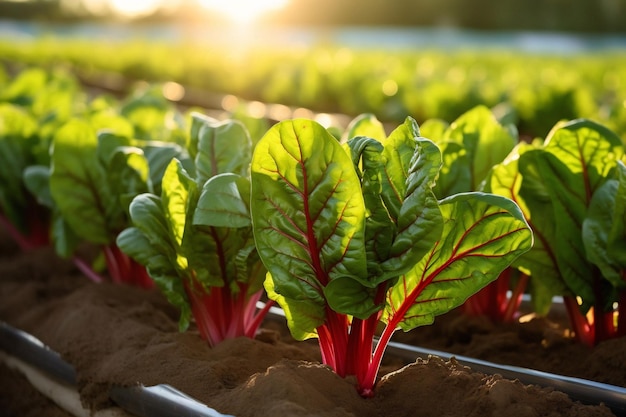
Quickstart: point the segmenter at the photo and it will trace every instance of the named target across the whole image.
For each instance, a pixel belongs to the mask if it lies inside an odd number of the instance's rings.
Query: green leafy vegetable
[[[257,249],[268,270],[265,286],[269,296],[280,304],[286,313],[290,330],[297,339],[318,337],[323,360],[341,376],[355,375],[360,395],[372,396],[382,354],[396,328],[406,330],[432,322],[433,317],[459,305],[473,293],[491,281],[518,256],[531,247],[532,235],[518,207],[511,201],[502,197],[483,193],[459,194],[439,202],[432,191],[442,162],[439,148],[430,140],[420,137],[417,124],[410,118],[381,142],[365,137],[351,138],[343,148],[320,124],[306,120],[285,121],[272,127],[256,147],[252,161],[251,213]],[[373,348],[374,334],[380,321],[385,325],[379,343]]]
[[[192,314],[202,336],[213,346],[226,339],[241,336],[253,337],[272,303],[267,303],[259,312],[256,305],[263,293],[262,284],[265,270],[255,249],[249,213],[250,183],[248,177],[252,145],[250,137],[242,124],[235,121],[220,122],[194,113],[189,141],[189,151],[193,159],[186,168],[177,158],[171,160],[163,175],[160,197],[150,193],[137,195],[130,205],[131,227],[125,229],[117,238],[117,244],[124,252],[146,267],[149,274],[170,301],[181,309],[180,330],[188,327]]]
[[[494,169],[490,187],[494,192],[509,196],[518,202],[536,235],[536,246],[516,261],[518,266],[532,275],[534,304],[539,312],[546,312],[554,295],[563,295],[574,331],[581,342],[592,345],[626,331],[625,325],[617,326],[615,303],[621,308],[625,283],[623,277],[623,264],[620,257],[624,246],[623,195],[623,164],[620,160],[625,152],[619,137],[603,126],[591,121],[581,119],[556,125],[543,144],[519,146],[507,161]]]

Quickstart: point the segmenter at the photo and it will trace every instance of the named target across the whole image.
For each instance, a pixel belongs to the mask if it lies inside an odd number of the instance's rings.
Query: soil
[[[405,364],[391,357],[386,360],[374,399],[363,399],[358,395],[350,378],[342,379],[321,363],[316,343],[294,342],[286,333],[282,324],[268,321],[255,339],[237,338],[210,349],[194,328],[180,334],[177,323],[178,314],[156,290],[146,290],[106,283],[94,284],[82,276],[68,261],[60,259],[47,247],[21,254],[8,239],[0,239],[0,319],[37,337],[56,351],[77,369],[78,387],[84,405],[94,410],[110,406],[107,389],[114,385],[151,385],[167,383],[222,413],[238,416],[431,416],[613,416],[610,410],[602,405],[581,405],[557,390],[527,385],[497,376],[474,372],[453,360],[447,362],[436,357]],[[424,335],[444,334],[442,343],[446,349],[466,345],[472,350],[463,353],[485,358],[488,352],[504,346],[506,351],[529,352],[541,350],[543,358],[557,356],[556,347],[563,345],[573,350],[571,341],[554,341],[552,331],[531,331],[527,325],[519,336],[508,335],[514,326],[508,326],[504,335],[490,336],[483,328],[466,331],[464,338],[450,334],[452,327],[460,326],[459,318],[452,315],[441,320],[446,325],[444,330],[429,329]],[[64,417],[64,413],[31,392],[30,387],[6,367],[0,367],[0,405],[5,411],[0,416],[50,415]],[[598,355],[605,365],[592,373],[613,382],[612,369],[619,367],[623,379],[626,349],[623,344],[600,349]],[[585,351],[586,359],[567,359],[566,363],[582,363],[592,355]],[[608,359],[608,353],[621,353],[617,359]],[[551,341],[543,351],[541,341],[547,338]],[[520,347],[522,342],[531,342],[532,348]],[[508,354],[501,357],[507,362],[512,361]],[[493,349],[486,346],[489,341],[495,342]],[[399,340],[407,338],[411,334],[399,335]],[[493,325],[486,325],[486,329],[498,329]]]

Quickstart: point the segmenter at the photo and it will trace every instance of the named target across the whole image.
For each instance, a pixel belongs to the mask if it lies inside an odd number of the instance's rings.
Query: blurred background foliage
[[[398,0],[289,0],[281,7],[263,16],[261,20],[266,24],[327,26],[348,25],[415,26],[427,27],[442,26],[486,30],[533,30],[570,31],[592,33],[613,33],[626,31],[626,0]],[[0,5],[0,16],[13,19],[73,20],[87,17],[103,19],[111,17],[114,10],[103,2],[78,0],[1,0]],[[218,22],[221,18],[218,14],[198,13],[198,0],[143,0],[147,6],[142,14],[135,16],[144,21],[182,20],[187,21],[200,18],[206,22]],[[137,3],[129,0],[125,3]]]

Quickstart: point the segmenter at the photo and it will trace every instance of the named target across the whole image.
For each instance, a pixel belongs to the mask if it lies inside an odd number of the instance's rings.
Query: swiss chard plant
[[[190,160],[185,163],[175,158],[171,160],[163,176],[160,195],[146,192],[135,197],[129,207],[133,226],[124,230],[117,238],[117,244],[126,253],[145,266],[149,274],[169,300],[181,310],[180,328],[185,330],[193,316],[202,337],[213,347],[226,339],[242,336],[253,337],[272,303],[267,303],[259,310],[257,304],[263,294],[262,284],[266,271],[255,249],[249,211],[250,182],[249,177],[252,143],[247,131],[241,123],[233,121],[221,122],[196,114],[193,119],[188,147]]]
[[[57,252],[65,257],[71,255],[79,242],[84,241],[101,247],[109,274],[114,282],[124,282],[148,288],[153,285],[144,268],[120,251],[116,243],[117,235],[130,224],[128,207],[133,197],[141,193],[150,192],[160,185],[160,178],[167,162],[174,156],[181,156],[183,149],[174,144],[156,146],[132,139],[133,128],[127,120],[113,114],[96,114],[91,119],[71,121],[56,132],[51,149],[51,165],[49,171],[42,167],[32,167],[26,173],[26,179],[33,188],[44,190],[49,187],[54,216],[53,237]],[[92,271],[89,275],[97,282],[101,279]],[[98,125],[106,126],[108,130],[98,130]]]
[[[557,124],[542,143],[520,144],[502,164],[496,165],[485,187],[490,191],[510,198],[517,202],[535,233],[535,244],[531,251],[518,258],[516,263],[531,275],[534,285],[531,293],[536,312],[544,315],[550,308],[553,296],[562,295],[570,318],[571,326],[580,342],[592,346],[603,340],[626,334],[626,309],[625,304],[626,282],[624,278],[626,238],[624,201],[626,188],[624,165],[624,149],[620,138],[607,128],[594,122],[583,119]]]
[[[22,71],[5,87],[0,91],[0,222],[7,230],[19,247],[24,250],[49,244],[50,226],[50,209],[38,203],[38,196],[32,194],[23,180],[23,173],[31,165],[49,165],[48,148],[55,130],[69,118],[76,108],[81,96],[77,90],[76,81],[65,73],[57,72],[49,73],[40,69],[28,69]]]
[[[431,140],[421,137],[415,120],[409,118],[387,137],[379,140],[362,136],[349,139],[343,146],[320,125],[310,120],[284,121],[272,127],[255,148],[251,168],[251,214],[257,251],[269,271],[264,284],[268,295],[284,309],[292,335],[297,339],[318,338],[323,361],[341,376],[355,375],[358,393],[365,397],[372,397],[383,354],[394,332],[432,323],[434,317],[460,305],[471,295],[495,279],[513,261],[532,246],[532,234],[521,212],[514,202],[500,196],[478,192],[459,193],[439,201],[433,191],[442,163],[441,151]]]

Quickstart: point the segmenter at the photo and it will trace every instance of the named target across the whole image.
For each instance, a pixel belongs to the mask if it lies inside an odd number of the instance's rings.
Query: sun
[[[223,15],[233,22],[242,24],[251,22],[263,14],[270,11],[279,9],[285,6],[289,0],[198,0],[201,6],[209,10],[215,11]]]

